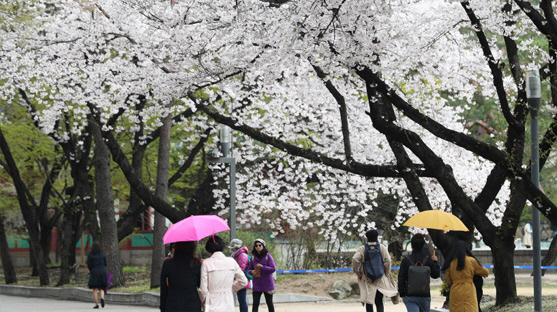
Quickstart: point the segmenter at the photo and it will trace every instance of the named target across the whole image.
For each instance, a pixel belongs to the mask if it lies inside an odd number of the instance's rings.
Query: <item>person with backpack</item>
[[[451,255],[445,263],[444,268],[446,280],[451,286],[449,300],[449,308],[451,312],[475,312],[479,311],[478,298],[477,290],[474,281],[474,276],[479,275],[486,278],[490,272],[475,259],[464,241],[458,240]]]
[[[258,312],[261,297],[264,293],[266,303],[269,312],[274,312],[273,296],[275,289],[274,278],[273,274],[276,270],[275,263],[273,258],[266,248],[266,242],[262,239],[256,239],[254,242],[254,249],[253,247],[251,262],[247,271],[253,276],[253,299],[252,312]]]
[[[384,312],[383,296],[391,297],[394,304],[398,294],[391,273],[391,258],[387,248],[378,242],[378,231],[375,229],[371,229],[366,232],[367,244],[361,245],[352,258],[352,269],[358,277],[358,283],[360,290],[360,301],[366,308],[366,312],[374,312],[373,306],[375,305],[377,312]]]
[[[425,244],[425,237],[421,234],[415,234],[411,239],[412,253],[408,256],[404,257],[401,262],[398,278],[398,289],[399,293],[402,298],[408,312],[429,312],[431,303],[430,286],[430,278],[439,278],[440,274],[440,268],[437,262],[437,258],[435,254],[431,256],[424,248]]]
[[[232,239],[229,244],[229,250],[230,248],[232,253],[231,255],[236,261],[241,269],[245,274],[248,281],[248,285],[242,289],[237,291],[237,295],[239,306],[240,312],[248,312],[247,293],[247,289],[251,289],[251,284],[250,282],[253,278],[247,271],[250,263],[249,250],[246,246],[242,246],[243,242],[239,239]]]

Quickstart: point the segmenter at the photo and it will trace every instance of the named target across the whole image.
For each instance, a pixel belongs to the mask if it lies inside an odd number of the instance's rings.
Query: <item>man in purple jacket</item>
[[[249,264],[249,255],[248,257],[249,249],[245,246],[241,247],[243,242],[239,239],[233,239],[228,246],[232,253],[232,257],[236,260],[241,270],[245,272],[248,268]],[[239,304],[240,312],[248,312],[247,293],[247,289],[251,288],[250,278],[248,278],[248,284],[245,288],[238,291],[237,296]]]

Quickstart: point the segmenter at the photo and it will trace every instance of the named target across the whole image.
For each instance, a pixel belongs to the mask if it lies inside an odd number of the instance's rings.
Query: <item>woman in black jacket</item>
[[[100,299],[101,305],[104,309],[105,304],[104,297],[104,291],[107,287],[107,280],[106,267],[107,263],[105,254],[101,251],[101,247],[99,242],[94,242],[91,251],[88,256],[87,260],[87,264],[90,271],[90,275],[88,285],[93,291],[93,295],[95,303],[94,309],[98,309],[99,307],[98,293],[100,293]]]
[[[200,284],[201,261],[194,256],[196,246],[195,242],[177,242],[175,245],[175,251],[173,257],[164,261],[161,272],[160,289],[160,308],[161,312],[171,311],[190,312],[201,312],[201,301],[198,294],[198,288]]]

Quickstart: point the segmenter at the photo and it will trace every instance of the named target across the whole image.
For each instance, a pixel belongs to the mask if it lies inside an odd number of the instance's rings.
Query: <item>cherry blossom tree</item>
[[[137,126],[140,113],[148,130],[159,128],[161,117],[191,111],[187,124],[207,130],[215,122],[225,124],[236,130],[235,157],[251,167],[239,175],[238,207],[242,222],[268,225],[277,234],[285,230],[283,226],[319,227],[322,235],[332,241],[343,235],[358,235],[375,223],[367,217],[379,192],[400,198],[394,229],[415,212],[437,207],[457,214],[491,247],[495,269],[498,305],[516,299],[513,264],[514,236],[525,201],[535,202],[545,216],[556,223],[555,205],[529,181],[529,161],[524,155],[527,112],[523,70],[526,65],[541,62],[540,76],[547,82],[550,99],[542,112],[553,116],[555,76],[554,48],[555,24],[551,1],[541,1],[538,6],[526,1],[352,1],[348,0],[268,2],[256,0],[234,1],[185,1],[163,2],[143,0],[81,2],[61,0],[47,3],[33,2],[41,14],[32,27],[3,31],[1,63],[9,87],[3,89],[3,98],[17,99],[17,88],[32,96],[42,108],[34,116],[45,133],[51,133],[66,111],[77,116],[70,126],[72,133],[84,133],[91,106],[100,112],[99,122],[115,161],[125,167],[125,160],[117,156],[118,143],[110,139],[110,131],[126,131],[110,121],[117,116]],[[471,136],[460,113],[476,104],[473,99],[476,94],[495,100],[507,124],[489,144]],[[156,209],[175,222],[183,216],[158,197],[149,196]],[[555,138],[553,122],[545,133],[541,148],[542,164],[548,159]],[[430,230],[436,246],[448,253],[452,236]],[[150,105],[138,113],[133,108],[142,95]],[[224,192],[216,192],[217,209],[225,208]],[[138,192],[142,186],[129,172],[128,180]],[[548,49],[530,39],[535,37],[546,41]],[[464,108],[451,105],[457,101],[468,103]]]

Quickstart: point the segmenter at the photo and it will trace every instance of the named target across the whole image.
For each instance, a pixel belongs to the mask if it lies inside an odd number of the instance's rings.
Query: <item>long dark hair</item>
[[[457,261],[457,270],[459,271],[464,269],[465,265],[465,260],[466,256],[474,258],[479,264],[479,261],[475,258],[464,240],[457,241],[453,250],[450,255],[445,261],[443,267],[443,271],[447,270],[451,263],[456,257]]]
[[[91,252],[90,253],[94,255],[98,254],[102,252],[100,243],[97,241],[95,241],[92,246]]]
[[[195,255],[196,246],[196,242],[189,241],[187,242],[176,242],[175,247],[174,256],[180,257],[182,256],[188,259],[190,263],[192,265],[193,265],[200,262],[198,258]]]

